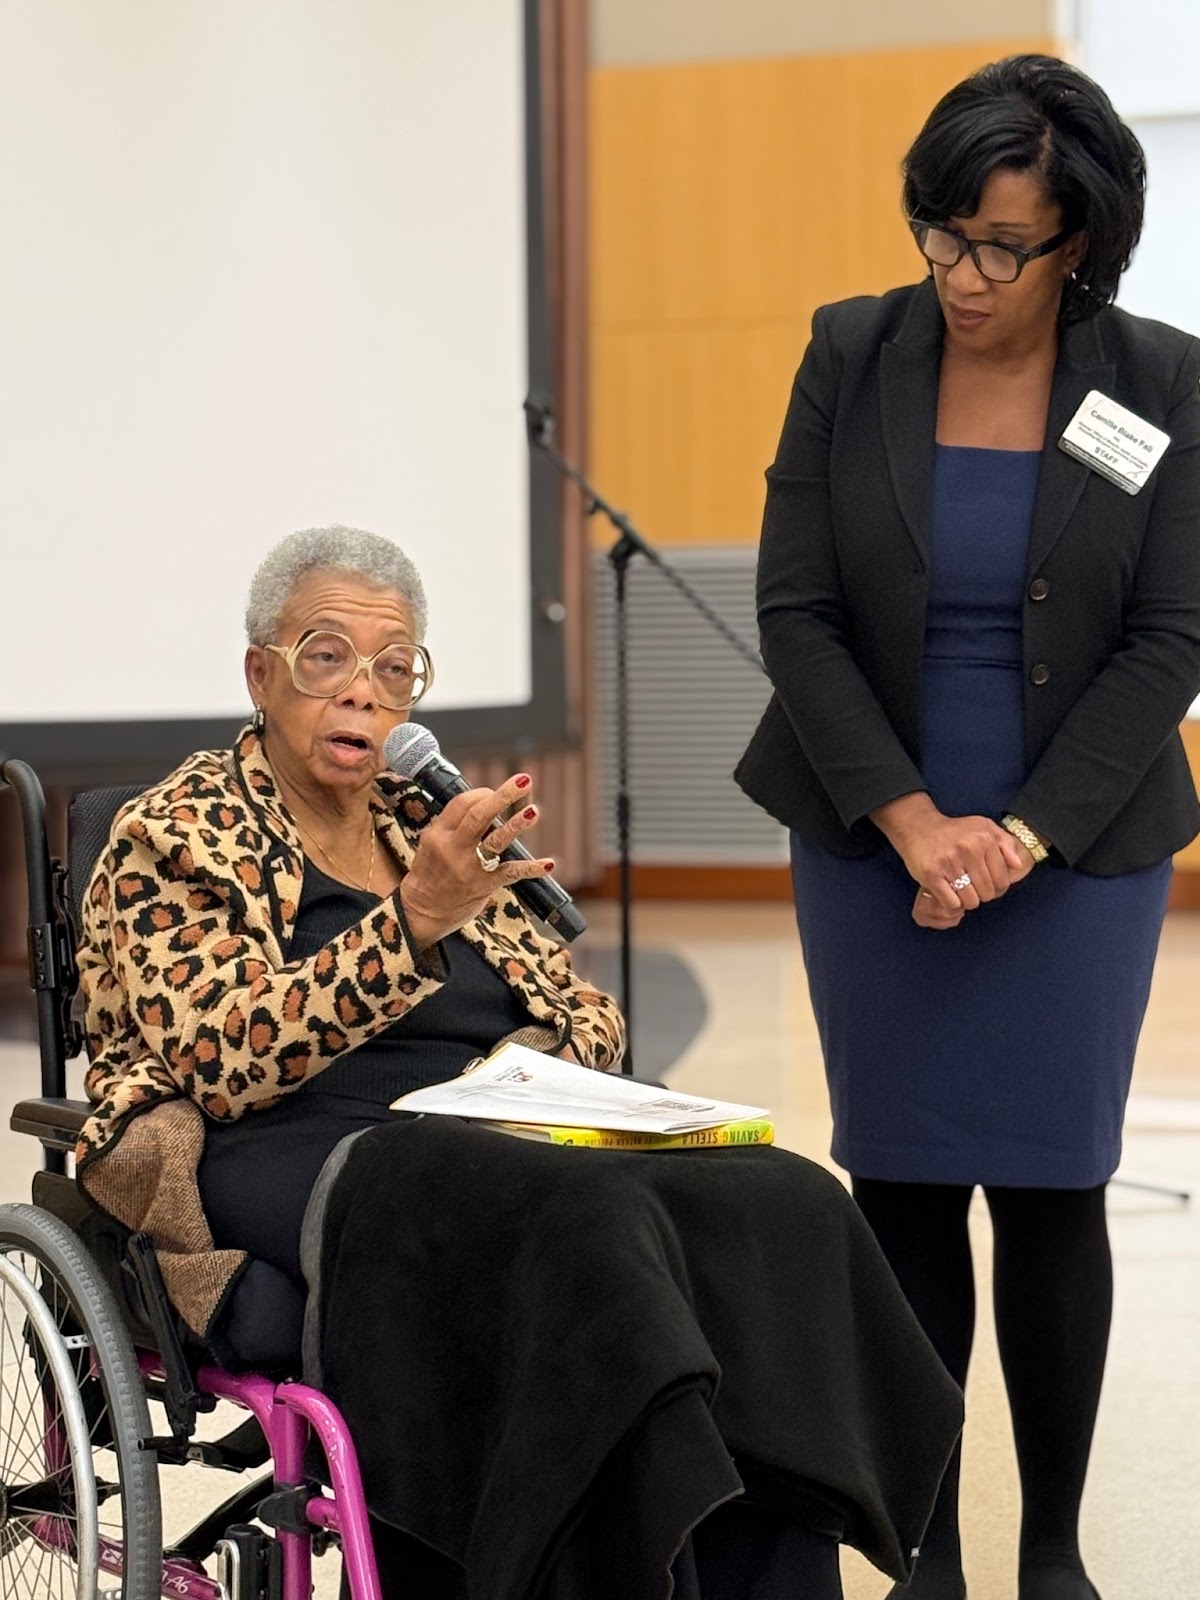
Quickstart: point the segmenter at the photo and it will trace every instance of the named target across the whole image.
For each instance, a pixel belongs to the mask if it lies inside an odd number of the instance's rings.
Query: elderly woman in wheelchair
[[[576,975],[566,953],[531,922],[511,886],[554,864],[495,860],[538,819],[529,775],[459,796],[435,815],[418,786],[383,772],[382,744],[433,679],[418,573],[390,541],[348,529],[293,534],[268,555],[250,589],[246,675],[256,714],[233,750],[200,752],[119,811],[84,898],[80,959],[92,1108],[76,1149],[83,1235],[120,1237],[137,1280],[139,1374],[171,1402],[175,1438],[155,1438],[128,1387],[127,1320],[85,1259],[63,1263],[70,1236],[29,1207],[3,1209],[0,1245],[29,1351],[38,1337],[29,1288],[39,1289],[74,1368],[38,1356],[34,1384],[91,1403],[93,1443],[118,1453],[118,1485],[89,1490],[97,1512],[120,1495],[126,1555],[100,1532],[100,1568],[123,1573],[123,1595],[208,1594],[196,1563],[220,1542],[224,1591],[302,1600],[310,1545],[339,1539],[354,1600],[383,1595],[561,1600],[838,1596],[837,1543],[851,1542],[903,1583],[960,1424],[960,1398],[921,1334],[853,1204],[829,1174],[783,1150],[720,1150],[651,1156],[530,1144],[448,1118],[403,1119],[387,1108],[404,1091],[450,1077],[512,1035],[600,1071],[620,1064],[624,1028],[613,1001]],[[237,1496],[233,1533],[212,1521],[165,1564],[137,1509],[152,1495],[146,1466],[188,1455],[185,1424],[216,1395],[249,1407],[275,1456],[273,1481]],[[19,1545],[0,1445],[0,1562]],[[74,1561],[84,1571],[85,1516],[76,1510]],[[35,1524],[37,1493],[25,1486],[23,1538]],[[236,1468],[246,1435],[224,1448]]]

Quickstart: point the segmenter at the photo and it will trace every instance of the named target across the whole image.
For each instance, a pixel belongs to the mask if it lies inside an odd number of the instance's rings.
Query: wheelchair
[[[149,1239],[103,1223],[68,1173],[69,1156],[91,1107],[66,1098],[66,1064],[83,1049],[82,1033],[73,1011],[78,979],[74,950],[83,894],[117,811],[140,787],[91,790],[76,797],[69,812],[67,866],[49,855],[41,784],[26,763],[9,759],[0,774],[18,795],[29,892],[29,973],[37,1004],[42,1096],[16,1105],[10,1127],[41,1140],[44,1164],[33,1180],[32,1204],[0,1204],[0,1595],[157,1600],[307,1600],[313,1589],[313,1559],[336,1547],[343,1558],[343,1590],[353,1600],[380,1600],[379,1576],[355,1447],[337,1407],[298,1373],[288,1377],[230,1373],[196,1350],[169,1304]],[[216,1510],[164,1546],[159,1479],[186,1464],[231,1473],[243,1480]],[[205,1439],[200,1420],[224,1401],[246,1416],[225,1438]],[[150,1405],[166,1417],[156,1434]]]

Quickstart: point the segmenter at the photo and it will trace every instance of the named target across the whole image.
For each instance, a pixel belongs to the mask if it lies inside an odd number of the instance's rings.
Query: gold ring
[[[481,842],[475,845],[475,853],[480,865],[485,872],[492,873],[498,869],[502,859],[500,855],[485,852]]]

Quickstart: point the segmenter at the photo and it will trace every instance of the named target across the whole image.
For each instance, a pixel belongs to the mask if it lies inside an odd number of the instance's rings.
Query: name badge
[[[1098,391],[1089,392],[1058,441],[1061,450],[1080,461],[1130,495],[1135,495],[1143,488],[1170,441],[1169,435]]]

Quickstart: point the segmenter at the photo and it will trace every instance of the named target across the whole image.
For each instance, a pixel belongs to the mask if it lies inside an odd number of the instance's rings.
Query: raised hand
[[[520,880],[545,876],[553,871],[553,860],[491,863],[537,821],[539,813],[532,801],[532,781],[527,774],[517,774],[495,790],[480,788],[455,796],[423,830],[412,864],[400,885],[399,894],[412,938],[421,950],[456,931],[480,913],[497,891]]]

